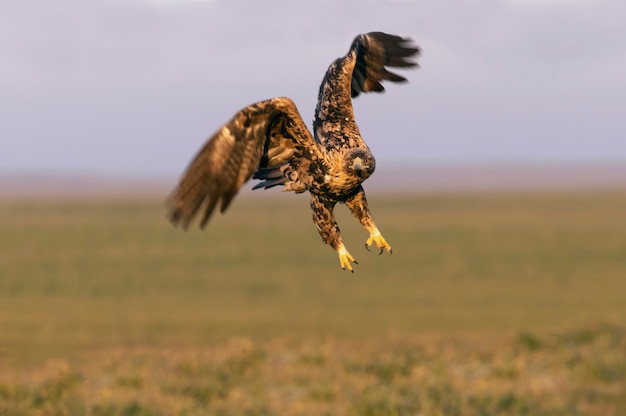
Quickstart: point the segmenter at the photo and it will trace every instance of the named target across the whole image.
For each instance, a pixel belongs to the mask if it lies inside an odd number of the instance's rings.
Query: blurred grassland
[[[394,195],[371,193],[368,200],[377,224],[394,251],[392,257],[365,251],[366,233],[341,205],[336,214],[347,247],[359,262],[353,275],[340,269],[336,254],[322,243],[311,220],[307,197],[273,193],[239,197],[224,217],[217,213],[205,232],[175,230],[166,222],[161,201],[146,198],[75,200],[27,199],[0,203],[0,413],[89,415],[312,414],[399,415],[408,414],[626,414],[626,191],[542,192]]]

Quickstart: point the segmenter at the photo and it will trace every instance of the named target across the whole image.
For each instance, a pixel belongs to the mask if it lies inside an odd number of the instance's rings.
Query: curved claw
[[[369,247],[376,243],[376,247],[380,250],[378,255],[381,255],[385,249],[388,251],[391,256],[392,252],[392,249],[380,233],[374,233],[368,238],[365,244],[365,248],[370,251]]]
[[[342,269],[344,270],[348,269],[350,272],[354,273],[354,270],[352,268],[351,262],[358,264],[358,263],[353,257],[345,248],[346,247],[341,246],[338,252],[340,264]]]

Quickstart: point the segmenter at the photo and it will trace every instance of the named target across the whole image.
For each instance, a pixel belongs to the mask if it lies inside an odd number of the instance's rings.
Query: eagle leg
[[[370,251],[369,247],[375,244],[379,250],[379,256],[385,249],[392,255],[392,250],[390,246],[386,241],[376,226],[368,207],[367,202],[363,188],[360,185],[355,194],[348,198],[345,203],[355,218],[359,220],[363,227],[368,231],[370,235],[365,244],[365,248]]]
[[[314,222],[324,243],[330,245],[338,254],[341,268],[353,272],[352,263],[358,264],[347,250],[344,245],[340,234],[340,230],[333,215],[333,209],[338,201],[313,194],[312,193],[311,206]]]

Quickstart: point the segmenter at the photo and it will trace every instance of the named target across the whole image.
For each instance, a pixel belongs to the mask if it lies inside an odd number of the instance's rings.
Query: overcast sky
[[[319,84],[329,64],[347,51],[355,34],[376,30],[411,36],[423,50],[419,70],[403,72],[410,84],[387,86],[387,93],[361,95],[355,102],[356,117],[364,137],[375,153],[380,168],[396,164],[626,162],[626,2],[622,0],[317,0],[302,1],[224,0],[70,0],[52,1],[4,0],[0,6],[0,174],[88,174],[118,176],[178,176],[206,139],[244,105],[282,94],[293,98],[306,122],[312,121]]]

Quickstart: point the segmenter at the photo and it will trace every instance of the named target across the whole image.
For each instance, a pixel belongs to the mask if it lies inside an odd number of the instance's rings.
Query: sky
[[[116,177],[179,176],[206,139],[242,107],[273,96],[291,96],[310,127],[320,82],[330,62],[346,53],[355,35],[374,30],[412,37],[423,50],[419,70],[401,71],[410,83],[388,86],[385,94],[361,94],[353,104],[362,135],[375,154],[379,166],[456,164],[597,163],[626,163],[626,3],[622,0],[271,0],[61,0],[57,1],[5,0],[0,4],[0,174],[98,175]]]

